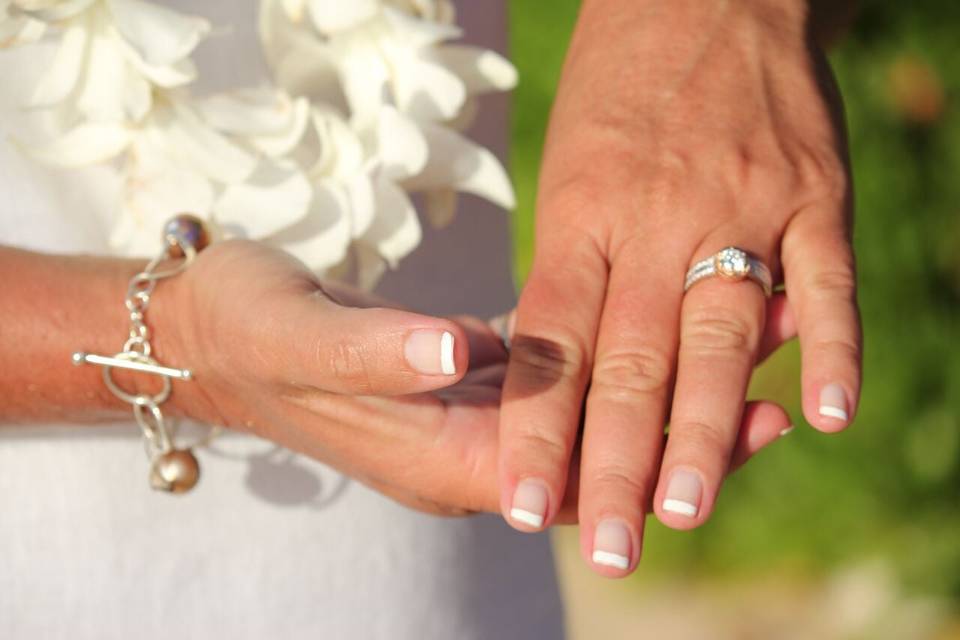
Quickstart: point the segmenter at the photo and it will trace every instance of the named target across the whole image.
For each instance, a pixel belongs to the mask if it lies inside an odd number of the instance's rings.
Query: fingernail
[[[702,485],[699,475],[688,470],[678,469],[672,475],[667,488],[666,496],[662,505],[663,511],[680,514],[692,518],[698,514],[702,491]]]
[[[511,507],[510,516],[515,521],[538,529],[542,528],[547,508],[548,497],[545,487],[538,481],[528,479],[520,482],[515,491]]]
[[[631,551],[631,539],[629,530],[623,523],[617,520],[607,519],[600,522],[595,530],[592,559],[595,564],[612,567],[625,570],[629,567]]]
[[[845,390],[838,384],[829,384],[822,389],[820,395],[820,400],[819,415],[836,419],[846,422],[848,419],[847,400]]]
[[[405,356],[409,366],[420,373],[428,375],[453,375],[457,372],[454,357],[454,335],[447,331],[423,330],[416,330],[409,335],[405,344]]]
[[[781,431],[780,433],[780,437],[783,437],[791,433],[795,428],[795,426],[789,426]]]

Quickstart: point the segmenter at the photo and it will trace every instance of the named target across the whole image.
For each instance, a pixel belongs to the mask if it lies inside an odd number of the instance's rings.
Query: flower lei
[[[0,46],[23,45],[51,33],[60,39],[49,68],[38,77],[27,106],[56,116],[58,134],[42,144],[20,145],[27,154],[61,168],[113,162],[123,174],[123,200],[109,241],[120,253],[149,254],[164,222],[175,211],[192,211],[208,220],[217,235],[249,237],[285,248],[321,274],[352,270],[366,287],[419,245],[422,230],[410,194],[422,192],[425,215],[438,226],[452,219],[458,192],[474,193],[508,209],[514,206],[513,190],[502,166],[492,153],[460,135],[476,113],[476,95],[512,89],[517,79],[513,65],[493,51],[449,43],[460,36],[449,0],[260,0],[259,35],[275,85],[196,97],[188,89],[198,76],[191,54],[210,30],[210,22],[142,0],[0,0]]]

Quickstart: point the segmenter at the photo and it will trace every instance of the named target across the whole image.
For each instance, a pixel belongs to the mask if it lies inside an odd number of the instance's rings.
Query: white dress
[[[152,492],[145,483],[146,461],[137,428],[132,423],[99,427],[0,425],[0,638],[7,640],[149,638],[252,638],[530,639],[563,637],[563,616],[548,536],[516,533],[495,515],[450,520],[421,514],[401,506],[324,465],[252,437],[229,433],[218,438],[212,451],[201,451],[204,477],[194,493],[176,497]],[[36,72],[36,56],[23,50],[0,53],[0,243],[44,251],[67,253],[106,253],[106,236],[118,184],[108,170],[57,171],[21,158],[6,139],[21,124],[18,109],[26,79]],[[514,295],[509,272],[508,216],[477,199],[466,199],[452,228],[426,231],[423,246],[384,281],[381,291],[429,313],[466,312],[490,316],[510,308]],[[265,72],[254,33],[255,0],[176,1],[171,3],[232,28],[197,51],[203,84],[210,89],[256,84]],[[470,40],[502,50],[505,12],[501,2],[459,2]],[[500,152],[505,148],[506,101],[496,97],[486,102],[477,135]]]

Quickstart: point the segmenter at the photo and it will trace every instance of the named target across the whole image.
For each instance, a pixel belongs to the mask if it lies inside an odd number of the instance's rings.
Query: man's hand
[[[564,493],[583,406],[586,410],[579,475],[579,515],[583,556],[600,573],[617,578],[631,572],[639,559],[645,512],[650,504],[663,523],[680,530],[699,526],[710,516],[738,440],[749,376],[768,345],[797,327],[803,350],[803,413],[813,426],[828,433],[847,427],[855,411],[860,387],[860,335],[850,234],[850,201],[840,102],[823,58],[808,38],[805,1],[585,0],[553,113],[540,183],[535,262],[519,306],[516,334],[505,384],[500,431],[501,512],[517,528],[534,531],[553,523]],[[684,274],[692,264],[732,244],[765,261],[787,290],[768,301],[755,283],[707,279],[683,295]],[[788,418],[779,408],[767,416],[774,431],[787,427]]]

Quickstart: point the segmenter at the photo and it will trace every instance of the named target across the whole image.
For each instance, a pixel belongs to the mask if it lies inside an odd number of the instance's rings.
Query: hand
[[[540,183],[535,263],[519,304],[516,334],[504,387],[500,437],[501,512],[517,529],[534,530],[554,523],[578,434],[578,418],[585,405],[578,513],[584,559],[601,574],[617,578],[633,571],[639,559],[645,512],[652,505],[660,521],[679,530],[697,527],[710,517],[737,442],[752,367],[775,342],[798,328],[802,351],[804,416],[816,428],[831,433],[847,427],[856,409],[860,384],[860,336],[850,235],[850,197],[839,99],[822,55],[809,43],[804,27],[806,2],[754,0],[730,3],[584,0],[551,122]],[[767,302],[756,283],[708,279],[682,294],[687,267],[731,244],[745,249],[768,264],[787,289]],[[786,415],[770,409],[775,428],[788,426]]]
[[[466,317],[457,322],[386,308],[366,308],[381,302],[347,288],[323,284],[293,257],[255,242],[229,241],[204,249],[189,270],[159,287],[151,311],[162,314],[156,334],[164,361],[187,363],[195,372],[194,382],[177,384],[172,400],[178,412],[195,419],[250,432],[325,462],[408,506],[433,513],[454,514],[495,509],[497,492],[495,468],[500,389],[507,356],[500,339],[484,322]],[[445,354],[443,343],[452,339],[452,346]]]

